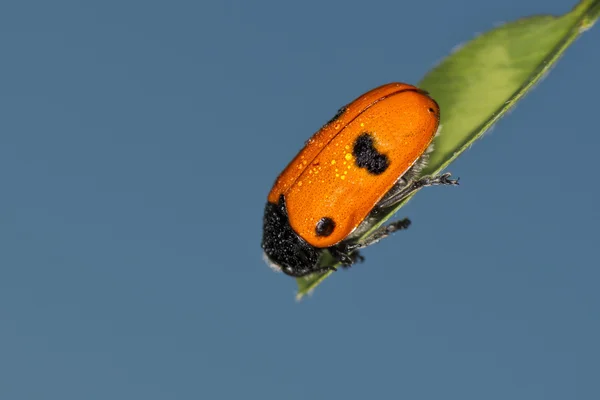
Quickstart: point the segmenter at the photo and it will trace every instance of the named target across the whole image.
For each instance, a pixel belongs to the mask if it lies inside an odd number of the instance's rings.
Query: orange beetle
[[[433,185],[457,185],[459,181],[450,179],[450,174],[414,179],[426,162],[428,150],[438,130],[440,115],[439,105],[425,92],[414,86],[402,83],[390,83],[371,90],[339,110],[337,114],[312,137],[279,176],[269,194],[264,214],[262,246],[266,261],[275,268],[295,277],[336,269],[322,264],[322,256],[327,252],[345,267],[363,259],[357,251],[411,224],[407,218],[379,228],[361,240],[361,236],[380,220],[377,216],[394,206],[420,188]]]

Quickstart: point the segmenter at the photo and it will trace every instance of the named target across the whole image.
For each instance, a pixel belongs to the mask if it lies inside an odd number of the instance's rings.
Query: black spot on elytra
[[[334,122],[341,117],[341,115],[345,113],[347,109],[346,105],[338,110],[334,117],[329,120],[326,125],[330,124]]]
[[[335,223],[331,218],[327,217],[322,217],[318,222],[316,226],[316,232],[317,236],[322,236],[326,237],[332,234],[333,231],[335,227]]]
[[[356,165],[361,168],[365,168],[369,173],[378,175],[384,172],[389,167],[389,160],[387,156],[378,152],[374,146],[372,134],[366,133],[362,133],[355,141],[353,149],[353,154],[355,158]]]

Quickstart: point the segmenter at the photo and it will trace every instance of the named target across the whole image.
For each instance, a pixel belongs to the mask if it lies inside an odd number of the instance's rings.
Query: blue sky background
[[[537,13],[565,13],[576,1],[516,0],[489,3],[474,0],[407,2],[386,0],[358,1],[17,1],[3,0],[0,11],[0,399],[366,399],[599,399],[600,319],[598,241],[600,186],[596,175],[599,149],[598,106],[600,59],[598,26],[580,38],[544,81],[519,106],[448,169],[461,178],[461,187],[422,190],[400,213],[414,220],[411,228],[365,251],[367,262],[326,281],[312,297],[299,304],[294,301],[295,281],[268,269],[260,255],[263,205],[273,180],[309,136],[346,103],[370,88],[392,81],[415,83],[455,46],[502,22]]]

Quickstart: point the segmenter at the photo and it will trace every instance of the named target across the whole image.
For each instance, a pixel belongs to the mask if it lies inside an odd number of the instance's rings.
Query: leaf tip
[[[314,289],[313,287],[312,289],[308,290],[300,290],[296,293],[295,297],[295,301],[298,303],[300,303],[303,299],[304,297],[313,295]]]

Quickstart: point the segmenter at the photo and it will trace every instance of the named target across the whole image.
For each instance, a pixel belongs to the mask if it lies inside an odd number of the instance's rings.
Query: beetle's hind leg
[[[396,191],[385,196],[383,200],[378,203],[377,207],[381,209],[392,206],[407,198],[408,196],[424,187],[439,185],[445,185],[454,186],[458,185],[459,179],[450,179],[451,173],[443,173],[445,174],[434,176],[426,176],[414,181],[410,181],[404,186],[399,187]]]
[[[366,238],[358,243],[350,244],[344,244],[339,246],[335,246],[328,249],[333,258],[340,264],[342,268],[348,268],[357,263],[361,263],[364,261],[364,257],[360,254],[359,250],[363,248],[371,245],[399,230],[407,229],[412,222],[406,218],[401,220],[390,223],[377,229]]]
[[[393,233],[400,230],[406,230],[412,224],[409,218],[403,218],[405,219],[398,220],[378,228],[358,243],[346,246],[347,252],[354,252],[358,250],[369,246],[389,236]]]
[[[329,250],[333,257],[345,268],[349,267],[355,263],[364,261],[364,257],[360,254],[359,249],[367,247],[383,239],[397,231],[406,229],[410,226],[411,222],[408,218],[404,218],[404,219],[396,221],[378,228],[364,239],[357,243],[332,247]]]

